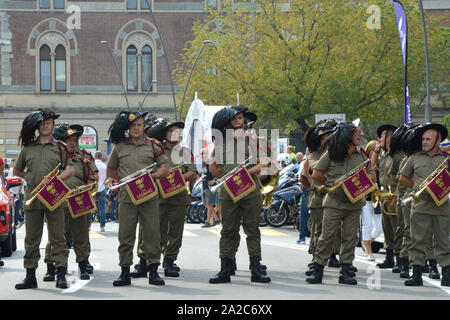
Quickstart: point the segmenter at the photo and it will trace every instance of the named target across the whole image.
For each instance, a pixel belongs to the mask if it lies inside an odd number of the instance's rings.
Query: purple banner
[[[404,83],[405,81],[405,91],[404,104],[405,102],[404,111],[404,122],[409,123],[411,122],[409,93],[407,77],[407,65],[408,51],[407,28],[407,23],[406,14],[403,6],[400,1],[394,0],[393,4],[395,12],[397,25],[399,33],[400,41],[402,52],[405,70]]]

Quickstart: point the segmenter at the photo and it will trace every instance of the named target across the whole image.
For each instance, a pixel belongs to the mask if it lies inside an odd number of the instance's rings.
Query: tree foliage
[[[364,124],[388,121],[399,124],[403,120],[404,76],[401,48],[392,3],[381,1],[370,3],[380,9],[380,28],[369,28],[368,22],[373,15],[368,9],[368,5],[359,1],[339,0],[292,0],[288,1],[256,0],[253,5],[236,1],[223,1],[223,7],[219,10],[211,11],[207,19],[197,22],[193,28],[195,38],[186,44],[182,60],[178,62],[175,74],[177,84],[184,87],[190,68],[204,40],[211,40],[214,44],[205,46],[190,80],[185,105],[197,92],[206,105],[223,105],[236,104],[236,94],[239,93],[240,102],[258,114],[258,123],[266,128],[306,128],[313,123],[315,113],[345,113],[348,120],[359,116]],[[404,4],[407,12],[409,45],[408,72],[409,89],[414,113],[426,92],[423,37],[420,11],[415,1],[404,0]],[[448,73],[448,31],[439,27],[440,21],[427,15],[428,41],[430,51],[432,87],[436,88],[445,83]]]

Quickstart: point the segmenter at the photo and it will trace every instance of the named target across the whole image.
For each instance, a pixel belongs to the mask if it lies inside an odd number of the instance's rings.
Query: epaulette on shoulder
[[[86,149],[80,149],[82,150],[82,154],[87,157],[92,161],[93,159],[92,153],[88,150]]]
[[[154,138],[150,138],[151,142],[152,142],[162,148],[163,148],[163,147],[162,143],[158,140]]]
[[[67,145],[64,141],[58,140],[56,140],[57,143],[62,146],[67,150],[68,149]]]

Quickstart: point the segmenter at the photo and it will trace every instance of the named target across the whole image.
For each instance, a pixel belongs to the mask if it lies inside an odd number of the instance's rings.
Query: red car
[[[0,257],[10,257],[17,247],[16,244],[15,211],[14,208],[14,200],[13,196],[9,194],[8,190],[13,187],[20,186],[22,183],[22,179],[17,177],[9,177],[5,179],[2,174],[0,185]]]

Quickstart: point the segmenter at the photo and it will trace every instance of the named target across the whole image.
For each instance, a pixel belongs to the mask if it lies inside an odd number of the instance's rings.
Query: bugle
[[[157,165],[157,163],[153,163],[153,164],[139,170],[121,179],[120,179],[118,184],[109,188],[109,190],[113,191],[113,190],[117,189],[131,181],[144,174],[150,172],[154,171],[153,170]]]
[[[32,194],[32,197],[25,202],[26,207],[31,207],[32,204],[34,200],[35,200],[39,193],[51,179],[59,174],[59,170],[61,166],[61,163],[58,163],[58,164],[51,172],[47,174],[44,178],[39,184],[30,194],[30,197]]]
[[[371,159],[366,159],[365,161],[356,167],[347,172],[347,173],[336,180],[334,182],[332,187],[327,189],[325,185],[321,185],[315,188],[314,190],[316,193],[320,193],[323,189],[329,194],[334,193],[337,189],[341,187],[344,182],[345,181],[350,177],[365,167],[370,160]]]
[[[410,197],[406,198],[407,199],[402,200],[402,205],[406,205],[413,200],[418,200],[421,195],[426,189],[429,183],[446,167],[448,160],[448,156],[430,175],[425,178],[423,182],[419,185],[418,191],[410,193]]]
[[[96,194],[97,190],[98,187],[96,182],[85,185],[84,185],[71,189],[68,194],[68,197],[77,195],[86,191],[90,191],[89,192],[93,198]]]
[[[235,167],[221,178],[217,179],[216,183],[217,184],[210,188],[210,191],[214,194],[227,180],[228,179],[233,176],[233,175],[244,167],[247,167],[250,163],[250,159],[253,157],[249,157],[241,164]]]

